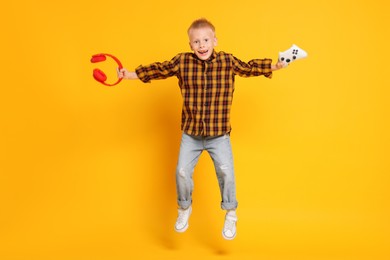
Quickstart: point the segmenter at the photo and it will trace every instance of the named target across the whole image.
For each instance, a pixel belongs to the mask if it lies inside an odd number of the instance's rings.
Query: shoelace
[[[225,230],[229,230],[229,231],[233,232],[233,230],[235,226],[235,222],[234,220],[230,220],[228,217],[225,221]]]
[[[179,210],[179,214],[177,222],[179,223],[183,223],[185,222],[186,214],[187,216],[187,211],[185,210]]]

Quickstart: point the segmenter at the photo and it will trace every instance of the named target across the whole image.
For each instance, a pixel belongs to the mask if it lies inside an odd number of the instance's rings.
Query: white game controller
[[[287,50],[283,52],[279,52],[279,61],[283,63],[283,67],[286,67],[292,62],[299,59],[305,58],[308,56],[306,52],[294,44],[293,44],[290,49]]]

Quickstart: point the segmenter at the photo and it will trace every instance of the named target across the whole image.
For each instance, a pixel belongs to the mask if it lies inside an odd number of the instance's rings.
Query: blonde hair
[[[192,29],[206,28],[210,28],[215,34],[215,28],[213,24],[211,22],[204,18],[200,18],[192,22],[191,26],[188,28],[187,33],[189,34]]]

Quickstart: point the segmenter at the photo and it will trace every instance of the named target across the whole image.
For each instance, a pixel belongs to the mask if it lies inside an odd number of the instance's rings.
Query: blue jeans
[[[218,180],[222,200],[221,205],[221,209],[228,210],[236,209],[238,204],[236,200],[236,192],[233,159],[229,133],[223,136],[213,137],[191,136],[183,133],[180,148],[180,150],[176,173],[177,198],[179,207],[185,209],[189,207],[192,203],[192,194],[194,186],[193,181],[193,173],[196,165],[202,152],[206,150],[212,158]]]

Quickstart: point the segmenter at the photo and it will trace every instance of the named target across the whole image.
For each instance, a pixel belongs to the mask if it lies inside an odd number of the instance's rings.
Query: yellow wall
[[[389,45],[389,5],[385,1],[341,0],[219,1],[189,2],[176,0],[158,1],[66,1],[20,0],[3,3],[1,9],[0,180],[0,259],[184,259],[251,259],[389,259],[389,171]],[[106,52],[115,54],[129,70],[141,64],[170,59],[178,52],[189,51],[186,29],[193,20],[200,17],[207,17],[217,26],[218,50],[230,52],[243,60],[268,57],[276,59],[278,51],[283,51],[294,43],[309,52],[309,57],[275,73],[272,81],[264,78],[237,79],[232,116],[232,140],[235,159],[239,208],[238,237],[230,243],[221,238],[224,213],[219,207],[220,197],[211,161],[205,153],[195,171],[194,209],[188,233],[176,234],[172,229],[177,214],[174,175],[180,139],[181,96],[175,78],[144,84],[139,81],[126,81],[113,88],[104,87],[92,79],[92,68],[99,67],[108,73],[111,81],[115,80],[114,63],[90,64],[89,59],[95,53]]]

